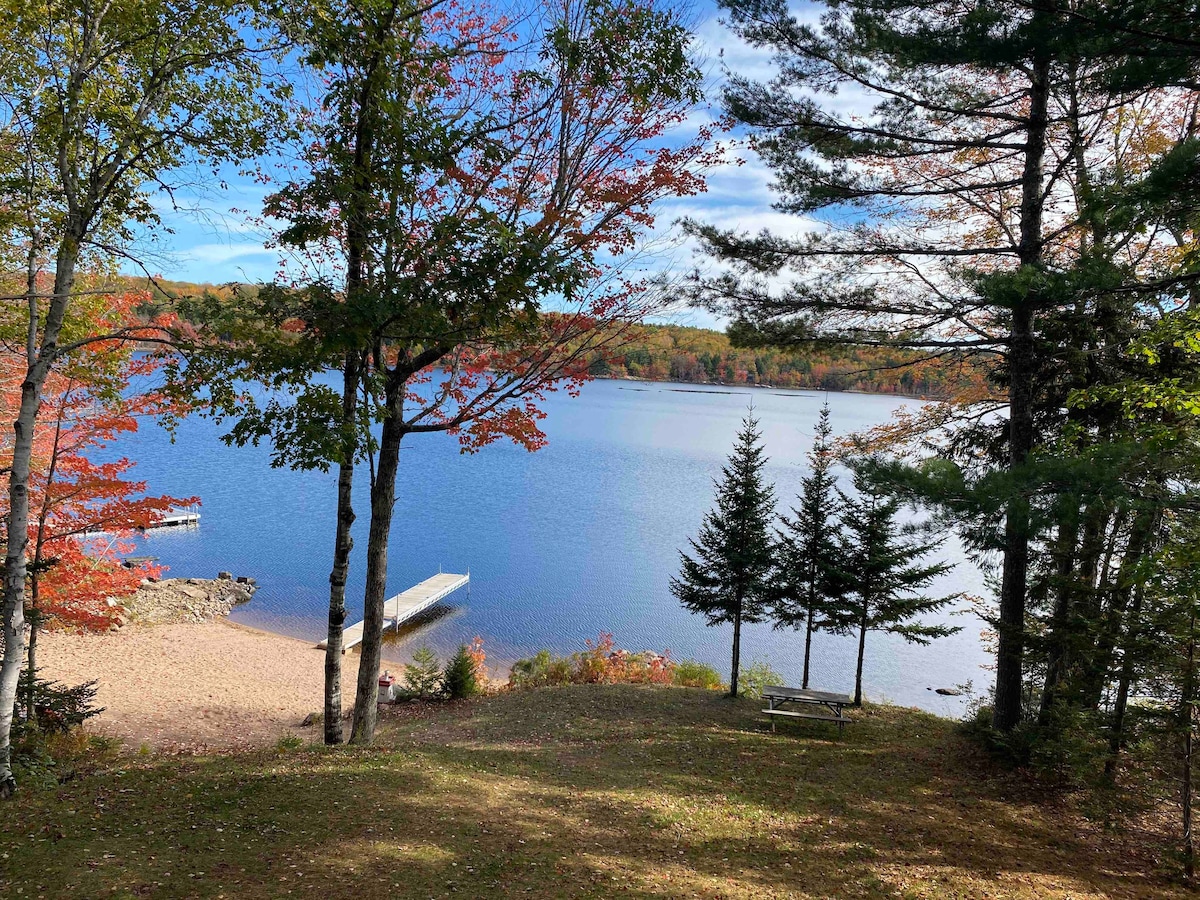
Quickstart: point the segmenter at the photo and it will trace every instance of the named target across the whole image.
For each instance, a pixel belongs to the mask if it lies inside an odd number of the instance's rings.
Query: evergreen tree
[[[809,688],[812,633],[820,626],[825,612],[836,590],[834,574],[838,552],[838,533],[835,520],[835,480],[830,472],[834,460],[830,440],[831,430],[829,406],[827,402],[821,410],[816,429],[814,444],[808,455],[811,472],[803,481],[799,507],[792,510],[793,518],[781,516],[782,528],[777,530],[777,595],[774,606],[776,627],[788,626],[805,632],[802,687]]]
[[[733,636],[730,696],[737,697],[740,656],[740,634],[742,624],[764,621],[769,611],[773,551],[770,530],[775,502],[773,486],[765,483],[762,472],[766,462],[757,421],[750,412],[744,420],[733,451],[717,483],[716,508],[705,515],[698,538],[689,540],[695,554],[694,560],[682,551],[680,576],[671,580],[671,591],[689,611],[705,615],[709,627],[730,622],[733,626]]]
[[[921,616],[941,609],[961,595],[930,597],[920,593],[937,577],[954,567],[945,561],[926,565],[921,559],[941,546],[942,538],[924,542],[907,537],[913,530],[896,522],[901,500],[889,494],[870,472],[871,459],[854,464],[854,498],[838,491],[843,505],[840,580],[843,600],[828,613],[832,628],[844,634],[858,632],[858,650],[855,681],[855,705],[862,705],[862,676],[866,634],[873,629],[899,635],[909,642],[923,644],[958,631],[957,627],[927,624],[916,620]]]
[[[749,347],[847,344],[908,349],[939,360],[987,358],[1008,415],[971,428],[986,445],[988,468],[1011,488],[999,516],[976,518],[993,529],[986,551],[999,559],[994,726],[1007,733],[1020,721],[1030,647],[1037,652],[1038,629],[1031,627],[1041,514],[1028,500],[1052,475],[1039,468],[1056,428],[1079,428],[1063,418],[1068,404],[1054,394],[1087,385],[1110,353],[1120,352],[1124,319],[1167,309],[1194,281],[1190,267],[1168,265],[1196,212],[1195,175],[1200,157],[1193,108],[1175,88],[1197,85],[1196,42],[1170,23],[1188,21],[1196,0],[1061,3],[1012,0],[965,4],[935,0],[824,0],[801,12],[784,0],[718,0],[739,39],[773,56],[779,76],[765,83],[734,73],[724,90],[725,111],[754,134],[756,151],[773,172],[777,210],[805,217],[804,235],[756,234],[692,222],[689,229],[723,265],[721,276],[697,282],[695,300],[730,320],[734,342]],[[1085,512],[1072,549],[1073,524],[1062,529],[1060,558],[1085,578],[1093,553],[1083,540],[1094,531]],[[1152,141],[1133,134],[1127,123],[1134,119],[1156,132]]]

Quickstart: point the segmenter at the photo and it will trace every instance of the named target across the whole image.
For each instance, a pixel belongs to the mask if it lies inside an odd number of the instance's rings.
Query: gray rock
[[[961,690],[954,688],[937,688],[934,693],[945,696],[961,696],[963,692]]]
[[[231,580],[167,579],[156,583],[144,582],[136,593],[122,602],[130,620],[148,624],[157,624],[173,622],[206,621],[215,617],[227,615],[233,607],[250,599],[253,594],[253,586],[238,584]]]

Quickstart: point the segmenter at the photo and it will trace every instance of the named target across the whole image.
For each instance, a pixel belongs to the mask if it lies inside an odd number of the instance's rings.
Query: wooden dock
[[[387,600],[384,606],[384,630],[394,628],[432,606],[456,590],[469,584],[470,575],[440,573]],[[364,624],[360,621],[345,628],[343,632],[343,652],[362,642]],[[327,641],[323,640],[317,646],[325,649]]]

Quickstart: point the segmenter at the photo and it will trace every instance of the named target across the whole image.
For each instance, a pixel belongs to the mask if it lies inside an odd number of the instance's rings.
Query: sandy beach
[[[98,682],[98,702],[106,709],[89,727],[123,739],[128,749],[196,750],[241,748],[271,744],[287,733],[320,741],[320,727],[297,727],[306,716],[322,707],[324,652],[306,642],[253,629],[219,618],[208,622],[127,627],[107,634],[44,633],[39,636],[38,663],[42,676],[72,685],[95,678]],[[344,656],[344,709],[352,705],[359,658],[355,652]]]

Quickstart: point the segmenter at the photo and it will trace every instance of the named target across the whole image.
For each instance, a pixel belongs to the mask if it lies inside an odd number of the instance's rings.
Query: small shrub
[[[404,677],[407,690],[413,695],[424,698],[436,695],[439,691],[442,678],[441,668],[434,652],[425,644],[413,651],[412,660],[405,669]]]
[[[644,651],[638,654],[625,654],[622,660],[623,666],[618,681],[626,683],[674,684],[674,673],[677,665],[670,657],[668,650],[660,654],[650,651]]]
[[[585,640],[587,650],[574,654],[569,658],[572,664],[573,674],[572,680],[578,683],[599,683],[605,681],[605,675],[608,669],[608,657],[613,653],[614,643],[612,634],[601,632],[597,641]]]
[[[35,670],[33,677],[33,717],[28,708],[30,677],[28,670],[21,670],[13,718],[26,723],[33,722],[42,733],[64,733],[80,725],[85,721],[103,712],[104,708],[95,706],[97,688],[94,680],[72,687],[38,678]]]
[[[683,660],[676,664],[673,681],[676,686],[695,687],[711,690],[719,690],[725,687],[718,672],[710,666],[693,660]]]
[[[739,668],[739,689],[744,696],[754,699],[760,699],[765,688],[770,685],[783,684],[783,677],[771,669],[767,662],[755,660],[748,668]]]
[[[635,653],[615,647],[612,634],[602,632],[597,641],[586,641],[587,649],[565,658],[555,656],[547,650],[539,651],[535,656],[520,660],[513,664],[509,682],[511,688],[523,688],[572,683],[587,684],[603,683],[674,684],[676,665],[667,652],[660,654],[649,651]]]
[[[548,650],[543,649],[532,657],[517,660],[513,665],[509,681],[510,688],[529,688],[571,683],[571,667],[568,660],[551,654]]]
[[[461,645],[447,666],[443,675],[442,686],[445,693],[452,699],[463,699],[476,695],[479,689],[476,674],[476,665],[471,653],[465,645]]]
[[[93,771],[109,764],[116,753],[119,743],[113,739],[89,735],[80,726],[87,720],[104,711],[95,705],[96,681],[91,681],[72,687],[32,676],[33,696],[32,711],[29,707],[30,673],[23,669],[19,678],[12,732],[12,765],[19,779],[28,785],[51,787],[84,772]]]
[[[25,787],[40,789],[52,789],[60,783],[55,761],[47,749],[44,737],[33,730],[24,733],[14,742],[11,765],[18,783]]]
[[[32,729],[24,729],[13,748],[13,767],[19,781],[28,786],[50,788],[80,776],[94,773],[110,767],[118,759],[121,742],[116,738],[90,734],[76,726],[68,731],[42,732]]]
[[[474,665],[474,670],[477,682],[481,688],[486,684],[488,677],[485,665],[486,655],[483,649],[484,640],[478,636],[475,636],[466,649]]]
[[[276,744],[276,751],[281,754],[289,753],[301,749],[304,745],[304,740],[298,736],[289,734],[284,734],[278,740]]]

